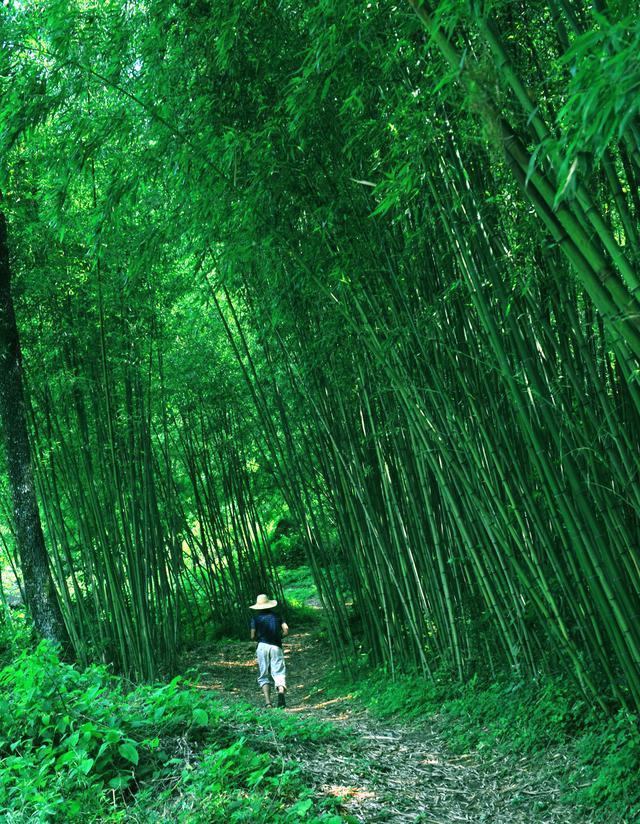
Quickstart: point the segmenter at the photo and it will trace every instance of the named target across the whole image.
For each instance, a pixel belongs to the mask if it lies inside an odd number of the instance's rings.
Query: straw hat
[[[256,599],[256,603],[250,606],[249,608],[254,610],[269,609],[274,607],[278,604],[276,600],[270,600],[266,594],[259,594]]]

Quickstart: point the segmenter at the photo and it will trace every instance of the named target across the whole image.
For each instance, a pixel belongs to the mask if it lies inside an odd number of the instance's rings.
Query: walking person
[[[272,707],[271,698],[271,689],[274,685],[277,692],[277,707],[285,708],[286,678],[286,672],[284,656],[282,648],[282,638],[288,634],[289,628],[279,614],[272,610],[277,606],[277,601],[269,599],[266,594],[261,594],[256,597],[256,602],[249,607],[257,613],[252,617],[250,625],[251,639],[257,641],[257,659],[259,671],[258,681],[265,699],[266,707]]]

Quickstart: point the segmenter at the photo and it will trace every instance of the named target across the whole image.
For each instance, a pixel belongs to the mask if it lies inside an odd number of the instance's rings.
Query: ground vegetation
[[[267,590],[302,619],[322,608],[322,634],[341,670],[357,677],[369,666],[397,684],[409,676],[448,701],[477,699],[490,716],[506,695],[548,695],[530,729],[539,728],[549,707],[585,731],[596,717],[631,764],[635,757],[640,703],[639,264],[638,9],[624,0],[366,3],[169,0],[129,3],[86,0],[8,1],[0,15],[0,341],[3,450],[0,495],[3,603],[24,599],[38,634],[63,643],[65,656],[83,667],[107,665],[119,676],[146,683],[177,674],[186,648],[245,630],[247,604]]]

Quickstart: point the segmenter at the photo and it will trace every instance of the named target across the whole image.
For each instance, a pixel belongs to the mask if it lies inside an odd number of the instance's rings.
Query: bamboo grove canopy
[[[126,671],[146,676],[173,660],[187,625],[197,627],[208,606],[237,618],[255,592],[278,587],[266,533],[274,511],[289,511],[320,590],[335,655],[461,679],[508,670],[524,678],[546,669],[565,672],[601,706],[640,708],[639,425],[639,326],[640,18],[632,2],[311,2],[154,0],[142,3],[32,1],[3,6],[0,120],[3,208],[8,217],[40,500],[51,566],[70,638],[80,659],[106,655]]]

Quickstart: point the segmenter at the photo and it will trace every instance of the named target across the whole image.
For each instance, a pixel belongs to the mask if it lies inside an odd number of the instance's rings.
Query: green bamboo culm
[[[69,634],[81,660],[104,657],[142,678],[174,664],[182,644],[206,633],[214,614],[242,627],[247,603],[266,588],[283,598],[269,544],[270,528],[283,512],[294,525],[318,589],[332,651],[345,667],[364,662],[433,679],[534,678],[544,672],[562,673],[591,701],[607,711],[640,709],[639,424],[639,126],[636,100],[638,21],[589,3],[540,1],[524,6],[413,2],[402,7],[379,3],[210,6],[153,1],[143,7],[53,10],[43,23],[26,10],[11,17],[12,61],[0,78],[13,78],[22,97],[1,80],[18,113],[1,132],[18,197],[9,205],[27,228],[15,239],[36,474],[51,567]],[[37,92],[47,110],[44,119],[25,105]]]

